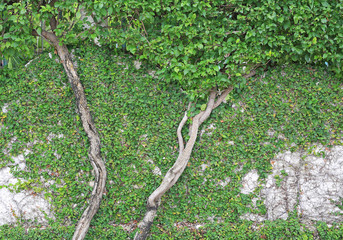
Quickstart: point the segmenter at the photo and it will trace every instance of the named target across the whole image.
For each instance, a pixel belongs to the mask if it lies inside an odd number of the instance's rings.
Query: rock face
[[[18,193],[10,191],[8,187],[4,187],[0,189],[0,225],[16,223],[18,219],[27,220],[36,220],[40,223],[46,223],[45,214],[50,217],[52,217],[51,208],[49,202],[42,197],[44,196],[35,193],[31,191],[23,191]],[[14,184],[19,181],[10,172],[10,167],[5,167],[0,169],[0,186],[8,186],[8,184]],[[23,155],[19,155],[18,157],[13,158],[18,165],[21,169],[25,168],[25,161]]]
[[[23,182],[25,180],[15,178],[10,171],[11,170],[10,166],[7,166],[0,169],[0,225],[16,223],[19,219],[27,221],[28,220],[37,220],[38,223],[47,223],[46,216],[53,217],[51,206],[48,201],[44,199],[43,194],[38,194],[32,191],[27,190],[19,192],[11,191],[11,185],[16,184],[19,180]],[[31,151],[27,150],[26,149],[25,153],[11,158],[15,162],[11,165],[17,166],[20,170],[24,170],[26,168],[25,159],[25,155]],[[12,144],[16,141],[16,137],[13,137],[7,146],[1,149],[0,150],[5,154],[9,154],[9,150],[12,148]],[[9,104],[4,104],[1,109],[3,113],[9,112],[8,111]],[[4,126],[0,126],[0,128]]]
[[[305,156],[303,152],[296,152],[292,153],[289,151],[279,154],[271,161],[273,168],[272,174],[266,179],[266,183],[260,193],[260,197],[264,202],[267,209],[267,214],[263,216],[252,214],[246,214],[241,218],[257,221],[265,220],[286,219],[288,216],[288,212],[292,211],[296,208],[300,218],[304,220],[312,220],[323,221],[329,223],[343,221],[342,201],[343,195],[343,146],[335,146],[331,149],[320,147],[315,150],[317,154]],[[240,191],[245,194],[251,193],[257,186],[256,181],[256,172],[252,171],[245,176],[242,183],[243,187]],[[325,157],[318,156],[320,152],[325,153]]]
[[[241,193],[245,194],[249,194],[253,192],[258,185],[258,180],[259,176],[256,170],[253,170],[244,176],[243,181],[243,187],[241,189]]]
[[[343,221],[343,146],[335,146],[332,148],[317,147],[312,155],[307,155],[303,152],[287,152],[278,154],[271,162],[273,168],[272,172],[267,178],[258,198],[253,199],[253,203],[259,199],[263,200],[267,210],[266,215],[246,214],[241,218],[256,221],[283,219],[287,219],[288,213],[296,209],[301,219],[305,221],[310,220],[323,221],[329,223]],[[46,216],[53,217],[51,206],[47,200],[45,200],[42,194],[37,194],[29,190],[18,192],[10,191],[9,185],[20,181],[11,174],[9,165],[0,169],[0,225],[16,223],[18,219],[27,220],[35,220],[40,223],[46,223]],[[243,177],[241,192],[243,194],[252,194],[261,183],[257,170],[252,170]],[[25,155],[30,152],[27,149],[25,153],[12,158],[16,166],[21,170],[25,170]],[[17,139],[14,135],[9,144],[0,150],[5,154],[9,154],[9,150]],[[54,138],[63,138],[63,134],[56,135],[51,133],[47,136],[48,143]],[[155,166],[154,174],[161,175],[161,170],[154,164],[152,160],[147,161]],[[3,113],[8,112],[9,103],[0,107]],[[218,184],[225,186],[230,182],[229,177]],[[204,171],[208,165],[201,165],[202,171]],[[56,159],[61,158],[56,154]],[[134,188],[140,188],[143,186],[137,186]],[[323,157],[320,153],[324,153]]]

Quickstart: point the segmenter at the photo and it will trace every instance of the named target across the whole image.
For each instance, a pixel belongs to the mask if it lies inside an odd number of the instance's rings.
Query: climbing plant
[[[192,155],[183,174],[176,185],[161,198],[161,207],[151,228],[150,239],[190,239],[199,238],[212,239],[217,237],[229,239],[233,236],[243,239],[259,238],[280,239],[285,236],[296,239],[303,237],[313,238],[317,233],[304,227],[297,215],[289,213],[290,219],[258,223],[240,219],[243,214],[252,213],[264,216],[267,207],[259,200],[253,208],[253,199],[259,196],[259,188],[249,194],[241,194],[242,180],[245,175],[253,170],[258,172],[262,184],[272,170],[271,158],[284,150],[307,149],[310,154],[313,144],[341,145],[343,120],[341,111],[342,83],[324,68],[315,68],[309,65],[301,66],[289,65],[272,69],[264,75],[250,78],[242,91],[234,90],[226,103],[218,107],[201,127]],[[155,67],[142,64],[140,69],[136,69],[134,57],[112,49],[83,44],[74,51],[78,65],[77,70],[84,83],[86,96],[102,141],[102,151],[108,171],[106,190],[98,212],[94,217],[86,239],[125,239],[134,237],[138,223],[145,210],[145,201],[158,185],[178,154],[176,131],[180,114],[188,108],[187,97],[177,84],[167,85],[162,81],[156,81]],[[54,217],[46,226],[24,220],[16,225],[0,226],[0,237],[7,239],[71,239],[74,232],[74,227],[86,206],[94,180],[87,152],[89,145],[79,117],[75,111],[73,92],[61,65],[44,53],[20,71],[2,71],[0,77],[0,111],[6,102],[7,113],[0,112],[0,146],[9,151],[8,155],[0,151],[1,159],[7,160],[15,177],[27,180],[7,187],[13,191],[26,189],[31,194],[44,195],[53,205]],[[341,224],[330,228],[323,223],[313,223],[322,236],[342,236]],[[24,170],[17,169],[10,157],[25,153],[30,150],[25,156],[26,166]],[[17,141],[8,149],[15,136]],[[24,229],[29,223],[31,227],[28,232]]]
[[[31,44],[37,36],[44,37],[51,45],[55,50],[63,67],[74,92],[77,108],[83,128],[87,135],[90,144],[88,155],[93,167],[95,176],[94,187],[90,199],[89,204],[76,227],[73,239],[83,239],[87,233],[91,220],[97,211],[99,207],[105,187],[106,175],[106,168],[103,160],[101,156],[100,142],[100,138],[89,110],[83,87],[66,44],[71,44],[89,38],[95,38],[94,33],[99,26],[97,24],[89,22],[91,14],[94,10],[99,18],[104,11],[101,7],[103,3],[96,4],[91,1],[57,1],[59,0],[45,1],[15,0],[13,1],[3,1],[0,3],[1,19],[0,32],[2,32],[0,39],[1,44],[0,53],[7,58],[11,58],[19,52],[28,54],[32,52]]]
[[[245,88],[248,78],[259,72],[266,71],[270,65],[295,62],[299,64],[325,65],[339,77],[342,76],[342,50],[343,32],[341,26],[343,22],[342,13],[343,3],[339,1],[241,1],[175,1],[151,1],[138,2],[132,1],[117,1],[113,3],[120,14],[111,18],[110,23],[119,21],[118,16],[124,20],[125,31],[118,29],[111,30],[126,39],[126,47],[128,51],[156,65],[159,69],[158,75],[168,83],[177,82],[188,95],[191,102],[204,99],[197,112],[191,115],[192,119],[190,123],[189,132],[190,137],[185,146],[182,134],[182,129],[190,116],[188,109],[178,128],[179,148],[180,154],[174,165],[167,174],[161,185],[148,197],[147,212],[140,225],[141,231],[137,234],[136,239],[145,239],[148,233],[157,209],[160,203],[161,196],[174,185],[184,170],[190,157],[198,131],[199,126],[208,118],[212,111],[221,104],[233,89],[240,91]]]
[[[180,1],[176,0],[159,2],[153,1],[114,1],[113,6],[119,14],[113,17],[125,18],[125,30],[116,28],[111,29],[116,35],[125,37],[127,50],[159,66],[161,73],[169,73],[162,76],[169,82],[178,81],[182,85],[183,89],[195,96],[201,96],[214,86],[224,88],[229,85],[238,86],[246,81],[242,76],[258,66],[273,62],[283,63],[288,62],[309,63],[323,66],[326,62],[330,70],[341,76],[342,47],[343,35],[341,27],[342,23],[342,11],[343,6],[341,1],[249,1],[238,0],[228,1]],[[113,22],[117,23],[119,19],[111,18]],[[111,38],[103,41],[111,41]]]
[[[175,84],[187,93],[188,99],[183,101],[185,113],[179,124],[177,132],[179,155],[175,164],[167,173],[161,184],[148,198],[147,212],[140,224],[135,239],[146,239],[163,195],[174,185],[188,165],[198,134],[200,125],[207,120],[214,109],[219,107],[222,102],[231,100],[234,95],[249,90],[250,78],[267,70],[275,64],[295,63],[327,68],[335,73],[337,77],[341,77],[342,41],[342,5],[341,1],[247,1],[160,1],[41,1],[26,1],[6,1],[0,5],[2,11],[1,40],[1,50],[5,56],[14,55],[15,49],[30,50],[27,46],[32,40],[32,36],[42,35],[49,40],[59,56],[75,94],[82,125],[89,137],[90,149],[90,159],[94,161],[93,168],[98,169],[94,186],[98,193],[92,196],[91,205],[92,215],[83,215],[74,236],[83,238],[88,228],[91,219],[97,210],[104,192],[106,171],[100,155],[100,142],[98,134],[90,114],[81,82],[66,44],[77,44],[82,39],[99,37],[100,44],[108,44],[114,48],[121,46],[141,60],[153,65],[158,70],[156,74],[160,81],[167,84]],[[309,109],[316,111],[316,100],[312,99],[309,104]],[[189,138],[183,127],[189,123]],[[41,21],[47,25],[44,30],[40,26]],[[98,25],[105,21],[106,25]]]

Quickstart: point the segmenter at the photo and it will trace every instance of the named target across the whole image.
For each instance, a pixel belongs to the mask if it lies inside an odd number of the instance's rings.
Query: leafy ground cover
[[[318,222],[314,232],[303,226],[296,212],[290,214],[289,220],[280,220],[259,224],[239,218],[246,213],[266,214],[263,202],[259,202],[257,208],[252,210],[252,199],[257,196],[259,189],[249,195],[240,192],[242,178],[253,169],[257,169],[262,181],[272,171],[270,161],[279,151],[303,149],[310,151],[312,144],[341,145],[343,133],[342,102],[343,93],[342,82],[320,68],[290,65],[272,69],[248,80],[246,84],[234,90],[227,102],[214,111],[211,117],[203,126],[188,167],[176,185],[162,199],[161,208],[151,232],[151,239],[312,239],[318,236],[323,239],[341,239],[343,235],[342,225],[338,224],[330,228],[324,223]],[[178,154],[176,130],[189,101],[177,85],[170,85],[154,75],[154,67],[142,63],[140,70],[134,66],[135,58],[109,49],[86,46],[78,48],[75,52],[79,72],[95,123],[100,133],[102,144],[102,153],[108,169],[106,192],[99,210],[92,223],[87,239],[123,239],[132,238],[138,221],[144,216],[146,198],[160,183],[165,173],[173,164]],[[73,94],[60,64],[49,58],[47,53],[36,59],[27,67],[15,72],[3,72],[0,76],[0,95],[1,105],[8,104],[8,113],[0,113],[0,147],[9,150],[9,155],[16,156],[27,149],[31,151],[26,157],[26,171],[21,171],[13,165],[13,174],[28,181],[9,186],[13,191],[29,189],[37,193],[44,192],[54,207],[55,216],[44,229],[32,221],[33,228],[27,231],[28,223],[19,220],[18,226],[0,226],[0,239],[71,239],[75,223],[82,213],[91,190],[92,178],[91,167],[87,159],[88,142],[76,111]],[[12,159],[0,150],[1,166],[6,166]],[[196,109],[192,109],[192,115],[199,111],[204,102],[198,101]],[[220,184],[227,179],[231,180],[226,186]],[[15,136],[16,140],[8,149],[9,144]],[[161,176],[156,171],[156,166],[162,172]],[[124,224],[130,231],[124,230]]]

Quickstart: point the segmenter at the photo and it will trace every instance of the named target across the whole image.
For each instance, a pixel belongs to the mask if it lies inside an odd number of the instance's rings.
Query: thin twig
[[[191,105],[191,101],[188,105],[188,107],[186,111],[185,112],[183,119],[181,121],[177,130],[177,134],[179,145],[179,154],[181,154],[183,152],[184,148],[184,144],[182,135],[182,131],[181,133],[183,127],[188,119],[187,113],[189,110]]]
[[[213,109],[217,108],[225,99],[228,94],[233,90],[233,87],[231,86],[225,90],[224,91],[220,96],[215,103],[213,107]]]
[[[75,21],[74,19],[68,28],[68,30],[65,30],[62,34],[62,36],[64,36],[72,29],[76,22],[76,18]],[[75,12],[77,13],[79,10],[80,4],[78,4]]]
[[[145,26],[142,20],[141,21],[142,25],[146,35],[145,37],[149,45],[151,45],[148,39],[148,34],[145,28]]]

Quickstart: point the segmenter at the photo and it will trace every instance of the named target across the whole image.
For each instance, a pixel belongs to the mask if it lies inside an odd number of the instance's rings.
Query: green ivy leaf
[[[133,54],[135,54],[135,53],[137,49],[138,48],[134,45],[127,45],[127,50],[129,51]]]
[[[41,28],[37,28],[36,30],[39,36],[40,34],[41,36],[42,29]]]
[[[326,18],[322,18],[321,21],[323,23],[327,23],[327,19]]]

